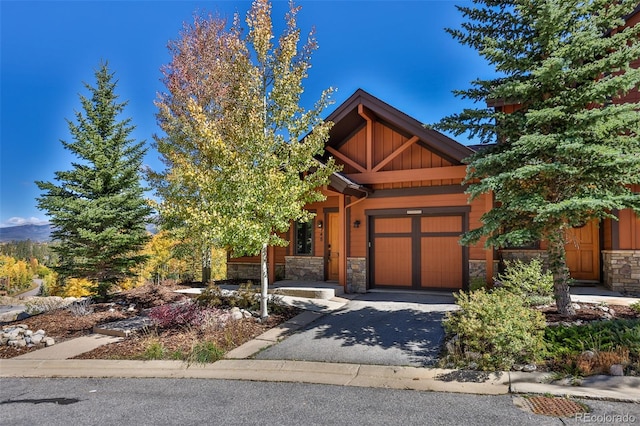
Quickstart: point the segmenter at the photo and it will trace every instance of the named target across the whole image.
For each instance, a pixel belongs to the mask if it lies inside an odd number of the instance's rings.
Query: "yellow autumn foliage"
[[[62,297],[81,297],[92,296],[94,293],[95,283],[89,280],[82,278],[68,278],[65,282],[63,289]]]

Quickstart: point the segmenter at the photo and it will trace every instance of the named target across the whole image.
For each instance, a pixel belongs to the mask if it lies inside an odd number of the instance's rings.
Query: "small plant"
[[[470,281],[469,287],[469,291],[473,292],[482,289],[488,289],[488,285],[484,277],[472,277]]]
[[[206,341],[197,343],[193,346],[191,351],[188,357],[188,363],[201,363],[199,364],[209,363],[217,361],[223,357],[225,352],[217,346],[214,342],[210,341]]]
[[[157,340],[151,340],[147,346],[142,356],[143,360],[156,360],[163,359],[165,354],[165,349],[163,345]]]
[[[94,310],[91,304],[92,300],[89,296],[80,300],[74,302],[70,304],[67,308],[70,313],[75,316],[84,316],[89,315],[94,312]]]
[[[449,313],[443,324],[448,335],[457,336],[447,345],[449,353],[443,362],[467,366],[471,365],[483,370],[508,370],[516,363],[522,364],[536,362],[543,347],[543,333],[545,322],[542,314],[523,305],[519,296],[503,290],[499,290],[489,293],[482,289],[471,293],[460,293],[455,295],[457,304],[461,307],[459,311]]]
[[[639,313],[640,313],[640,301],[638,301],[630,305],[630,308]]]
[[[505,263],[506,268],[504,273],[498,275],[498,287],[502,288],[509,292],[522,297],[527,305],[532,306],[552,303],[553,299],[553,279],[552,275],[549,271],[543,272],[541,259],[535,258],[528,263],[523,262],[518,259],[511,261],[506,260]]]
[[[238,290],[234,291],[230,290],[225,290],[216,285],[209,285],[196,299],[198,303],[205,306],[221,308],[229,308],[236,307],[250,311],[257,312],[260,308],[260,296],[259,291],[250,281],[239,286]],[[271,295],[267,301],[267,305],[268,311],[272,314],[279,314],[290,308],[284,304],[281,297]]]
[[[551,367],[574,375],[607,374],[611,365],[615,364],[628,365],[632,366],[640,361],[640,320],[618,320],[614,321],[599,321],[584,325],[574,326],[560,326],[548,327],[545,331],[545,339],[548,362]]]
[[[149,311],[149,317],[155,325],[161,328],[170,328],[175,326],[190,325],[196,321],[198,306],[192,302],[186,301],[188,302],[157,306]]]

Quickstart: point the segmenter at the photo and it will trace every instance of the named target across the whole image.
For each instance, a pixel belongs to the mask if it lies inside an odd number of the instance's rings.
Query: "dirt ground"
[[[189,353],[195,344],[205,341],[214,342],[218,347],[226,352],[252,339],[267,330],[295,316],[300,310],[292,308],[281,314],[270,315],[266,321],[260,322],[253,318],[229,321],[222,328],[184,327],[162,328],[152,327],[138,332],[121,342],[106,345],[76,357],[80,359],[144,359],[145,352],[151,344],[160,345],[166,353],[183,354]],[[22,323],[35,331],[41,329],[49,336],[54,338],[57,343],[80,336],[91,334],[94,325],[102,324],[136,316],[143,310],[186,299],[186,297],[174,292],[177,287],[144,286],[116,295],[107,303],[98,303],[90,305],[94,312],[86,315],[74,315],[67,309],[58,309],[4,325],[3,328]],[[0,346],[0,358],[11,358],[39,348],[21,348]]]
[[[78,356],[79,359],[144,359],[146,350],[152,345],[161,346],[166,353],[174,355],[188,353],[197,342],[210,341],[226,352],[252,339],[267,330],[289,319],[298,313],[298,309],[291,309],[282,314],[270,315],[266,322],[260,322],[253,318],[249,318],[227,322],[224,327],[205,328],[180,326],[169,328],[149,328],[135,334],[121,342],[103,346]],[[58,343],[79,336],[91,334],[94,325],[116,321],[137,315],[143,310],[185,299],[187,297],[174,292],[176,286],[152,286],[148,285],[115,295],[108,303],[92,304],[93,312],[87,315],[74,315],[67,309],[61,309],[33,316],[23,320],[5,325],[24,324],[33,330],[42,329]],[[540,309],[549,323],[584,323],[597,320],[640,318],[640,314],[627,306],[615,305],[604,306],[593,304],[581,303],[574,316],[570,318],[560,316],[553,305]],[[19,348],[3,346],[0,349],[0,358],[11,358],[38,348]]]

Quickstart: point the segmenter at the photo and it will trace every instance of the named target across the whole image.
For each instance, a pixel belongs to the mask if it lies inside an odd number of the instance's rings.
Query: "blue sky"
[[[168,41],[178,38],[184,22],[192,22],[195,11],[218,13],[227,17],[238,11],[244,19],[251,1],[56,1],[0,0],[0,226],[47,222],[45,212],[37,210],[35,198],[41,194],[34,180],[53,181],[55,171],[70,169],[75,158],[61,146],[60,139],[70,141],[66,119],[73,119],[75,110],[81,110],[78,94],[87,94],[82,82],[94,85],[94,71],[102,60],[107,60],[118,81],[117,92],[121,101],[129,101],[123,117],[130,117],[136,127],[133,138],[151,143],[159,129],[156,124],[154,102],[157,93],[164,90],[159,67],[169,62]],[[310,108],[324,88],[335,87],[334,104],[325,115],[361,88],[422,122],[432,123],[469,105],[452,94],[452,90],[468,87],[471,80],[492,75],[492,71],[473,50],[458,44],[444,31],[444,27],[458,27],[462,19],[454,6],[470,3],[463,1],[381,1],[303,0],[296,3],[302,7],[297,24],[305,34],[315,25],[319,47],[312,59],[312,67],[305,85],[304,105]],[[274,1],[272,17],[277,31],[282,25],[287,1]],[[157,154],[150,148],[144,163],[155,169],[162,167]],[[457,138],[460,143],[471,143],[463,138]]]

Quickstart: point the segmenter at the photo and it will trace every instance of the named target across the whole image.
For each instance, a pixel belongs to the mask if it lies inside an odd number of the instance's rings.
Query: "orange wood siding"
[[[480,227],[482,224],[480,218],[486,212],[485,208],[488,195],[487,194],[483,194],[471,202],[471,210],[469,214],[469,230]],[[484,247],[484,243],[485,239],[483,239],[469,248],[469,258],[472,260],[484,260],[486,257],[486,249]]]
[[[626,250],[636,250],[640,249],[640,219],[631,209],[626,209],[619,212],[619,249]]]
[[[640,250],[640,218],[630,209],[626,209],[619,212],[619,219],[618,228],[619,232],[618,236],[619,240],[619,249],[626,250]],[[634,193],[640,193],[640,185],[632,185],[631,188]]]
[[[344,143],[338,150],[338,151],[357,163],[362,167],[366,167],[366,128],[363,128]],[[338,160],[338,164],[344,164],[343,173],[354,173],[358,171],[355,168]]]
[[[328,147],[329,153],[333,155],[338,163],[343,165],[343,173],[361,184],[372,184],[373,189],[392,189],[427,186],[460,184],[465,175],[463,166],[456,166],[456,169],[450,169],[453,164],[435,153],[421,146],[417,137],[407,137],[393,130],[380,122],[372,122],[370,130],[372,140],[370,148],[367,138],[369,134],[369,128],[365,126],[352,136],[336,150]],[[371,158],[371,164],[367,164],[369,154]]]
[[[613,246],[612,243],[613,243],[612,238],[612,219],[605,219],[602,224],[603,232],[603,249],[606,250],[611,250]]]
[[[232,257],[228,258],[228,263],[260,263],[260,255],[252,256],[235,257],[237,258]],[[275,247],[275,262],[278,264],[285,264],[285,258],[288,254],[289,247]],[[288,239],[288,234],[284,234],[283,237]]]

